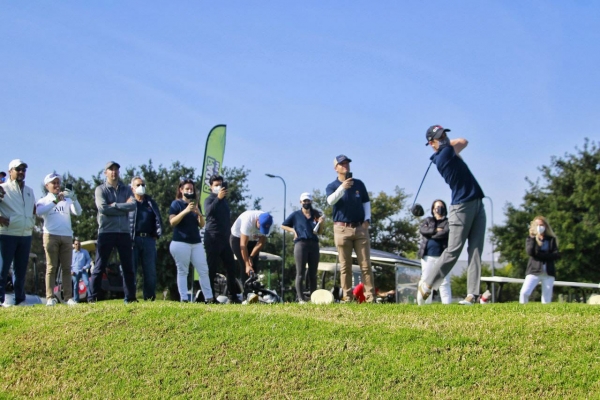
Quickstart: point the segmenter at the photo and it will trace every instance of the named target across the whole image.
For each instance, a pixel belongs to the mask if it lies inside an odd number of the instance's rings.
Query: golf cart
[[[379,250],[371,249],[370,253],[370,257],[374,272],[375,274],[379,268],[395,268],[395,295],[393,299],[397,303],[413,303],[416,298],[417,285],[421,275],[421,265],[419,261],[413,260],[391,253]],[[337,274],[339,270],[339,261],[338,252],[336,247],[325,247],[320,249],[320,254],[331,255],[336,256],[336,262],[320,262],[318,269],[321,274],[321,288],[324,288],[328,275],[334,273],[334,297],[340,297],[337,279]],[[354,287],[361,282],[361,277],[360,266],[353,264],[352,270]],[[353,260],[356,260],[356,252],[352,253]]]

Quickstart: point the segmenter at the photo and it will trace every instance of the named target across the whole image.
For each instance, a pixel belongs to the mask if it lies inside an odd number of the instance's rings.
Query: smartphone
[[[346,175],[347,176],[344,178],[349,179],[353,178],[353,176],[352,172],[347,172]]]
[[[227,189],[228,187],[228,183],[225,181],[223,181],[222,184],[222,189]]]
[[[73,189],[73,185],[71,183],[67,183],[65,186],[66,190],[68,190],[72,191]]]

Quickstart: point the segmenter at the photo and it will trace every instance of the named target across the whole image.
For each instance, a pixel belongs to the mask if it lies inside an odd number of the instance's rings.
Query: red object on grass
[[[354,288],[353,293],[354,297],[358,302],[359,303],[365,302],[366,299],[364,293],[364,284],[361,282]]]

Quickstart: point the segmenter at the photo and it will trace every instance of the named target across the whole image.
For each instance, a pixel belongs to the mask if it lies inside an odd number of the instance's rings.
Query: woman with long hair
[[[523,304],[527,303],[531,294],[541,280],[542,292],[542,296],[541,301],[543,305],[551,302],[554,282],[556,274],[555,261],[561,257],[558,251],[558,242],[556,237],[546,218],[542,216],[537,216],[531,221],[529,229],[529,235],[526,240],[526,251],[529,256],[529,261],[527,267],[525,281],[520,292],[520,303]]]
[[[173,237],[170,246],[170,252],[175,261],[177,268],[177,285],[182,303],[188,301],[188,275],[190,261],[198,273],[201,288],[206,302],[210,303],[214,302],[208,271],[205,252],[201,239],[199,229],[204,226],[205,220],[198,206],[196,190],[194,183],[191,179],[181,180],[178,186],[175,199],[169,209],[169,220],[173,230]]]
[[[445,202],[438,199],[433,202],[431,208],[431,216],[424,219],[421,223],[419,229],[421,236],[421,241],[418,255],[421,260],[422,270],[422,274],[421,281],[430,274],[434,265],[448,245],[449,231],[449,225],[447,215],[447,207]],[[450,276],[448,273],[439,287],[440,298],[443,304],[450,304],[452,296],[451,291]],[[417,301],[419,305],[427,304],[431,304],[433,296],[429,296],[427,300],[423,300],[421,293],[417,290]]]

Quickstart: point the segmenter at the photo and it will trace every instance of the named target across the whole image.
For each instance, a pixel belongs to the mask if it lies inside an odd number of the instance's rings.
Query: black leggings
[[[212,238],[205,233],[204,242],[206,252],[211,288],[214,294],[214,283],[217,272],[219,268],[219,262],[221,262],[226,272],[227,282],[227,287],[228,295],[236,295],[241,291],[236,283],[236,266],[232,250],[229,243],[227,243],[227,239],[221,238]]]
[[[297,295],[297,300],[301,300],[306,301],[303,292],[303,279],[305,275],[306,265],[308,262],[308,271],[306,275],[307,286],[311,294],[317,289],[317,272],[320,255],[319,252],[319,242],[312,240],[300,240],[295,243],[294,250],[294,255],[296,266],[296,276],[295,283]]]

